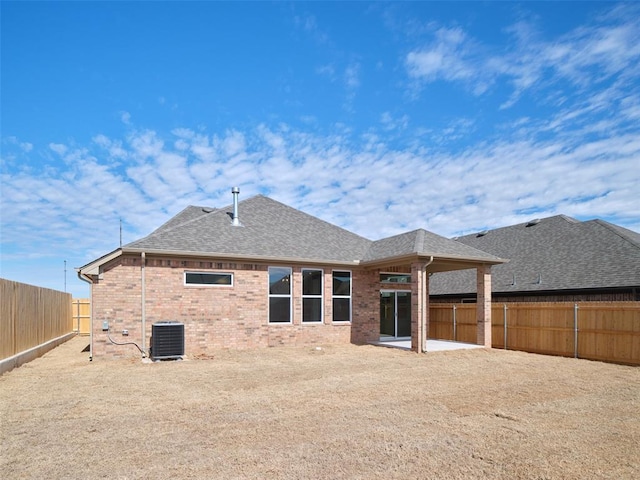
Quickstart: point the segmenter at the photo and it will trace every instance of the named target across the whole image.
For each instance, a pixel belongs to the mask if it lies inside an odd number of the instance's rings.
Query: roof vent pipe
[[[234,187],[232,188],[233,200],[233,208],[232,225],[235,226],[240,226],[240,223],[238,213],[238,196],[240,192],[240,191],[239,187]]]

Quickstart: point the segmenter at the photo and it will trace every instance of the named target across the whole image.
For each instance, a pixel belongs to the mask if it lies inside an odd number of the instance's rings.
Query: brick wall
[[[372,341],[378,341],[380,338],[380,293],[379,270],[353,271],[353,288],[352,305],[353,313],[351,333],[351,342],[355,344],[365,344]]]
[[[282,265],[293,268],[292,303],[293,320],[291,324],[268,324],[268,265],[241,263],[217,262],[175,258],[156,258],[147,256],[145,274],[146,348],[149,344],[153,322],[169,320],[185,323],[185,355],[195,357],[213,354],[216,349],[240,349],[281,345],[306,345],[344,343],[365,343],[379,338],[379,295],[378,272],[352,271],[352,323],[332,323],[332,267],[324,268],[323,323],[302,323],[302,266]],[[105,265],[100,279],[93,286],[93,311],[94,357],[107,356],[125,357],[141,355],[134,345],[114,345],[102,329],[102,321],[108,321],[112,340],[119,343],[134,342],[142,347],[141,257],[123,256]],[[184,271],[233,273],[234,286],[184,286]],[[123,336],[122,330],[128,330],[129,336]],[[346,270],[343,266],[335,270]]]

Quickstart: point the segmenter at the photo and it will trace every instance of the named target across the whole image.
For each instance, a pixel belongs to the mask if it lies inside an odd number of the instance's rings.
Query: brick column
[[[429,297],[428,299],[428,275],[424,270],[427,262],[414,262],[411,266],[412,294],[411,317],[411,350],[420,353],[426,351],[426,333],[428,329]]]
[[[491,315],[491,266],[485,265],[477,267],[477,344],[482,345],[488,348],[492,347],[491,330],[492,326]]]

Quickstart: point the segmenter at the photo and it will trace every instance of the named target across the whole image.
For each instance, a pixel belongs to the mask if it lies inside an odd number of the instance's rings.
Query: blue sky
[[[88,287],[77,279],[74,269],[119,247],[121,223],[123,244],[143,237],[188,205],[222,207],[231,203],[231,186],[241,187],[241,199],[261,193],[374,240],[420,227],[448,237],[563,213],[585,221],[597,217],[640,232],[640,6],[636,3],[593,2],[409,2],[405,3],[327,2],[1,2],[1,277],[60,290],[66,289],[78,298],[88,296]]]

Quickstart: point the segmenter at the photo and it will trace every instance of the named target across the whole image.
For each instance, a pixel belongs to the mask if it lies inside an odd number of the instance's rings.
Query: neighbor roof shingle
[[[493,293],[521,292],[640,286],[640,234],[601,220],[581,221],[562,215],[542,219],[532,226],[525,223],[489,231],[483,235],[473,234],[457,238],[457,241],[504,258],[509,258],[509,262],[492,268]],[[438,273],[431,278],[430,291],[433,295],[474,293],[476,289],[476,277],[474,271],[465,271]]]

